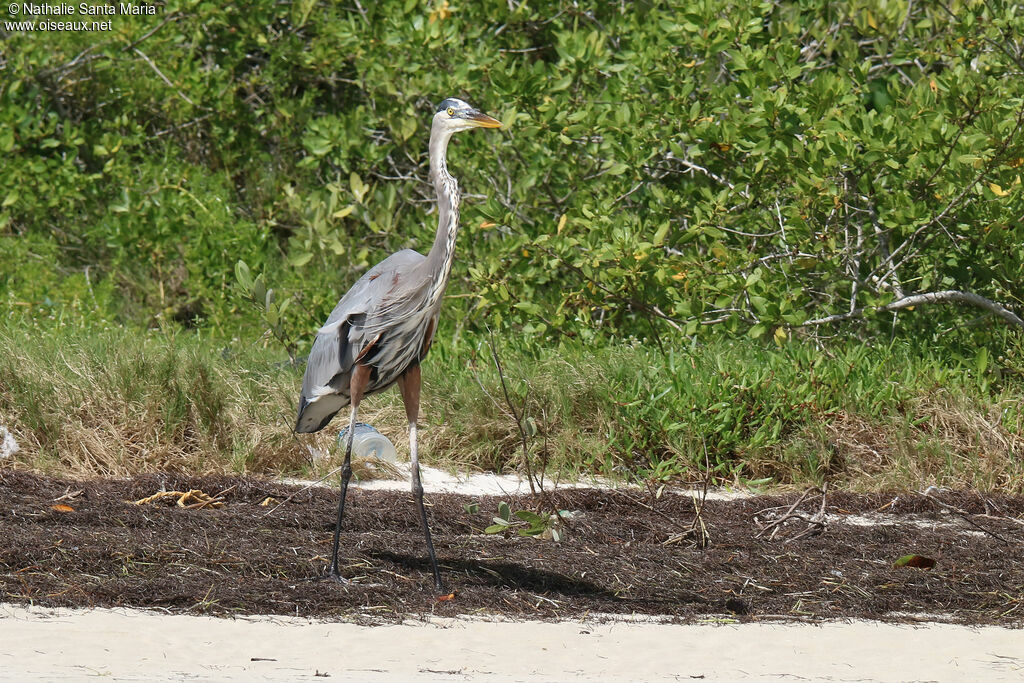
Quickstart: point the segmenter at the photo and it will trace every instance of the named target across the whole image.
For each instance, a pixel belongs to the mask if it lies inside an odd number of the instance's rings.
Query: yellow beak
[[[475,126],[487,128],[497,128],[502,126],[501,122],[479,111],[475,111],[468,115],[467,119],[475,123]]]

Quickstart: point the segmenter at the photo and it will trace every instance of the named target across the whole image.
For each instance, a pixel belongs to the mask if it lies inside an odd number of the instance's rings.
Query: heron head
[[[488,128],[496,128],[502,126],[501,122],[481,112],[467,103],[457,98],[447,98],[440,103],[433,119],[435,125],[453,132],[479,127]]]

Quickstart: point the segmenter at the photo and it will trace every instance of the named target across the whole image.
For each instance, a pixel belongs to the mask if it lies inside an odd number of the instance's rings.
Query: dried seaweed
[[[1020,625],[1024,620],[1024,537],[1021,524],[1024,499],[963,493],[862,495],[829,491],[827,502],[791,495],[707,501],[698,509],[711,541],[707,548],[678,536],[693,523],[697,509],[690,494],[667,493],[640,506],[633,496],[598,490],[558,490],[551,495],[558,508],[574,511],[572,532],[560,543],[512,535],[484,535],[499,499],[479,498],[479,511],[467,513],[465,495],[428,494],[429,512],[444,576],[454,599],[439,601],[433,590],[420,526],[408,493],[355,490],[342,533],[343,572],[351,583],[312,581],[326,569],[336,502],[335,490],[315,487],[296,495],[297,487],[254,478],[147,475],[125,480],[69,481],[10,471],[0,473],[0,584],[4,601],[53,606],[122,606],[219,615],[284,614],[382,624],[425,615],[489,614],[520,618],[561,619],[597,614],[662,615],[681,620],[730,620],[866,618],[900,621],[943,619],[959,623]],[[765,539],[755,518],[767,508],[796,509],[806,503],[821,522],[815,535],[790,534],[785,541]],[[169,496],[145,505],[131,504],[159,491],[217,491],[223,507],[184,508]],[[934,569],[893,568],[893,561],[913,552],[937,559]],[[536,501],[527,496],[506,500],[519,509],[535,507]],[[270,497],[285,502],[271,514],[260,504]]]

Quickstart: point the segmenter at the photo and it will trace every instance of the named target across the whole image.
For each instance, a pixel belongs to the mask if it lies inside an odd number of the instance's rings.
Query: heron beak
[[[497,128],[502,126],[501,122],[481,112],[474,110],[465,117],[479,127],[490,128]]]

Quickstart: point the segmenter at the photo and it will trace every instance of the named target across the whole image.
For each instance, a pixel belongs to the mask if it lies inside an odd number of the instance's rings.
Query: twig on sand
[[[704,445],[705,465],[704,475],[700,491],[693,491],[691,495],[694,507],[694,517],[688,529],[683,533],[674,535],[664,542],[665,546],[692,536],[698,548],[707,548],[711,539],[703,515],[704,508],[711,479],[711,471],[707,449],[705,441]]]
[[[765,533],[772,531],[767,540],[773,540],[786,521],[794,519],[800,520],[806,523],[807,527],[793,537],[786,539],[786,543],[821,533],[826,527],[825,514],[827,482],[819,488],[815,487],[807,490],[796,500],[782,516],[767,525],[755,534],[755,538],[762,537]],[[821,502],[818,512],[809,517],[805,514],[796,510],[811,494],[816,492],[821,495]]]

